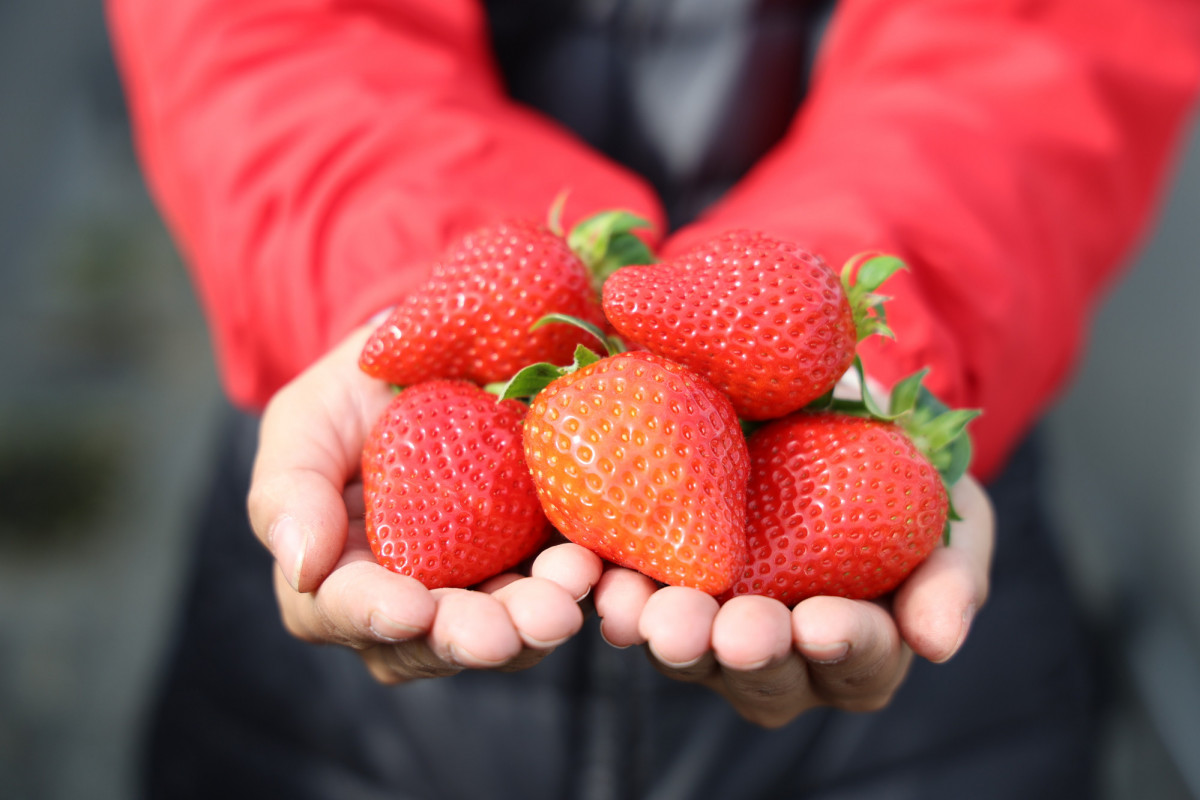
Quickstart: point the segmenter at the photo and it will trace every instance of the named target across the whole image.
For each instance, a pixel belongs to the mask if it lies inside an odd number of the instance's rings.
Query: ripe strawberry
[[[774,597],[789,606],[818,594],[871,600],[891,591],[930,553],[946,533],[953,511],[946,488],[965,471],[970,448],[963,429],[976,411],[947,411],[925,392],[917,408],[920,373],[896,388],[891,415],[895,421],[833,411],[801,411],[763,426],[750,436],[748,446],[751,460],[747,530],[752,560],[731,590],[731,594],[759,594]]]
[[[689,370],[648,352],[628,352],[591,362],[550,383],[533,400],[524,429],[525,456],[546,515],[564,536],[608,559],[670,584],[695,587],[714,595],[727,590],[748,559],[744,533],[746,481],[749,470],[745,442],[730,402],[709,383]]]
[[[881,315],[872,311],[883,298],[870,293],[901,264],[893,258],[876,259],[869,270],[864,263],[855,289],[844,285],[822,259],[793,244],[750,231],[731,231],[671,260],[652,265],[627,267],[612,275],[603,286],[603,308],[611,324],[625,338],[701,373],[729,396],[739,416],[749,420],[774,419],[798,409],[829,392],[854,361],[857,340],[873,332],[886,332]],[[847,283],[858,260],[853,260],[844,273]]]
[[[525,407],[516,401],[503,401],[464,381],[430,381],[413,386],[397,394],[368,437],[362,459],[368,541],[379,563],[394,571],[414,577],[430,588],[469,586],[508,569],[532,554],[546,539],[549,529],[523,457],[520,436]]]
[[[551,325],[530,333],[531,324],[550,312],[562,312],[600,323],[601,314],[586,266],[572,253],[565,240],[540,223],[518,220],[470,233],[437,264],[428,283],[396,306],[365,346],[359,363],[363,370],[373,376],[404,387],[432,377],[465,379],[481,384],[504,380],[532,361],[569,359],[575,347],[584,341],[584,335],[569,326]]]
[[[548,226],[529,220],[518,220],[487,227],[466,236],[436,265],[428,282],[397,305],[369,339],[360,357],[360,367],[368,374],[402,387],[433,378],[464,379],[480,384],[503,381],[528,364],[539,361],[565,362],[588,336],[574,327],[554,324],[530,331],[536,321],[552,313],[574,316],[602,326],[606,324],[595,287],[604,273],[623,265],[626,259],[648,260],[648,250],[630,231],[650,224],[625,212],[603,212],[580,223],[566,238],[559,232],[556,209]]]

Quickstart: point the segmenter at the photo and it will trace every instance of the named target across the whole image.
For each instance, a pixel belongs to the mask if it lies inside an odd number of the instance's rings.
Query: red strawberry
[[[733,230],[677,258],[652,265],[627,267],[609,277],[603,288],[603,309],[614,328],[628,340],[700,372],[730,397],[739,416],[753,421],[777,418],[798,409],[829,392],[854,361],[856,340],[870,333],[886,330],[872,310],[881,299],[871,293],[900,263],[886,258],[888,269],[871,268],[869,285],[860,274],[859,287],[851,294],[823,260],[793,244],[748,231]]]
[[[394,571],[414,577],[430,588],[469,586],[510,568],[532,554],[548,536],[548,526],[523,457],[520,431],[526,408],[516,401],[503,401],[464,381],[430,381],[413,386],[397,394],[366,440],[362,460],[368,541],[379,562]]]
[[[525,457],[547,517],[569,539],[594,551],[604,558],[670,584],[695,587],[714,595],[727,590],[747,559],[744,531],[745,497],[748,464],[745,441],[730,402],[708,382],[687,369],[651,353],[630,352],[595,361],[553,381],[534,398],[524,426]]]
[[[587,334],[571,326],[552,324],[530,331],[535,322],[550,314],[563,314],[606,327],[596,288],[607,274],[629,262],[650,260],[648,248],[631,232],[650,223],[624,211],[602,212],[578,224],[565,238],[559,231],[556,206],[548,226],[531,220],[516,220],[485,228],[468,235],[436,265],[428,282],[401,302],[369,339],[359,360],[366,373],[402,387],[433,378],[465,379],[480,384],[504,381],[531,362],[568,362],[577,346],[587,340]]]
[[[404,387],[431,378],[463,378],[481,384],[504,380],[531,362],[543,360],[569,360],[576,346],[585,341],[586,335],[567,325],[549,325],[531,333],[530,326],[548,313],[561,312],[602,324],[602,315],[586,266],[570,249],[565,240],[538,222],[512,221],[470,233],[437,264],[427,284],[400,303],[366,343],[359,366],[370,375]]]
[[[945,534],[952,511],[947,488],[966,469],[970,446],[963,429],[975,411],[948,411],[919,386],[920,373],[895,388],[891,421],[832,411],[801,411],[763,426],[750,436],[748,446],[751,460],[747,529],[752,560],[730,592],[772,596],[789,606],[818,594],[871,600],[891,591],[931,552]]]

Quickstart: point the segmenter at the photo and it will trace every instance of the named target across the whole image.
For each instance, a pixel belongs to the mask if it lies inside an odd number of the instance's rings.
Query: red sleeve
[[[466,0],[410,0],[402,3],[355,0],[108,0],[108,16],[127,89],[141,157],[149,182],[191,268],[213,330],[219,365],[228,394],[238,403],[256,407],[355,324],[395,300],[424,276],[428,264],[454,237],[499,215],[545,215],[556,195],[569,188],[568,218],[610,207],[629,208],[662,224],[656,198],[642,181],[596,155],[564,130],[506,100],[491,59],[484,18],[477,3]]]
[[[904,256],[912,270],[884,286],[896,342],[867,341],[862,352],[869,372],[888,383],[929,364],[931,389],[955,405],[984,408],[984,416],[973,424],[979,476],[991,476],[1060,386],[1078,352],[1090,308],[1145,229],[1191,109],[1200,76],[1200,4],[1192,0],[1065,0],[1061,2],[928,0],[845,0],[839,3],[816,69],[811,96],[783,142],[705,218],[667,243],[668,252],[721,229],[743,226],[763,229],[808,245],[838,266],[853,252],[879,248]]]

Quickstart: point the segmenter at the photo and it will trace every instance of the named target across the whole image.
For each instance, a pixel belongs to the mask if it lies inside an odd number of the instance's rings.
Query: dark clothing
[[[777,732],[744,723],[714,692],[661,677],[638,648],[619,651],[601,641],[594,623],[531,670],[515,673],[473,672],[395,687],[377,685],[354,653],[338,647],[316,647],[294,640],[282,629],[271,585],[269,556],[250,532],[244,508],[254,436],[252,419],[231,418],[196,542],[195,571],[150,740],[149,789],[153,797],[419,798],[680,798],[873,798],[954,799],[1070,798],[1091,796],[1094,711],[1089,649],[1075,615],[1042,513],[1037,447],[1027,444],[990,489],[999,521],[993,590],[961,652],[946,665],[918,661],[889,708],[872,715],[813,710]]]
[[[563,2],[559,0],[487,0],[493,42],[508,94],[564,123],[594,147],[652,182],[675,229],[686,223],[735,184],[785,132],[805,94],[817,44],[834,2],[827,0],[676,0],[613,0],[609,2]]]

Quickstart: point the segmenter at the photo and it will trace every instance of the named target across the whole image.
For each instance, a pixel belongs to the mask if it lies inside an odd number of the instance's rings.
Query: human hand
[[[953,523],[950,544],[936,549],[902,584],[888,603],[818,596],[801,602],[792,611],[774,599],[755,596],[738,596],[723,604],[698,590],[679,587],[660,588],[648,578],[630,570],[613,567],[604,572],[595,587],[594,600],[604,637],[617,647],[644,644],[657,668],[671,678],[703,684],[721,693],[744,718],[766,727],[779,727],[813,706],[829,706],[852,711],[876,710],[886,705],[903,681],[915,654],[935,662],[945,662],[961,648],[974,614],[986,598],[995,530],[990,502],[980,484],[965,476],[952,490],[953,501],[963,520]]]
[[[450,589],[427,590],[418,580],[389,571],[376,562],[365,536],[360,460],[365,437],[392,397],[388,386],[363,374],[357,367],[358,356],[370,330],[364,326],[275,395],[264,412],[247,506],[254,532],[276,559],[275,589],[282,619],[290,633],[312,643],[337,643],[357,650],[376,679],[388,683],[453,674],[463,669],[517,669],[530,666],[580,629],[584,617],[569,586],[584,595],[599,573],[598,564],[588,584],[588,568],[550,556],[541,567],[557,580],[509,573],[487,581],[476,590]]]

